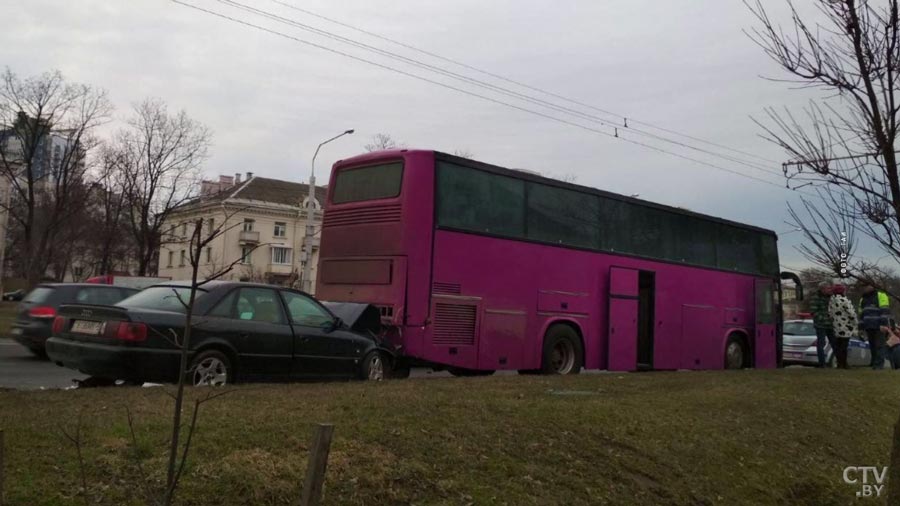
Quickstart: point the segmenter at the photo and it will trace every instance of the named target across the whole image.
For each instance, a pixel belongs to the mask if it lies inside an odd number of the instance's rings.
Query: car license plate
[[[74,320],[71,330],[72,332],[86,334],[95,335],[99,335],[103,327],[102,322],[81,320]]]
[[[786,355],[790,358],[803,358],[803,353],[791,352],[790,352]]]

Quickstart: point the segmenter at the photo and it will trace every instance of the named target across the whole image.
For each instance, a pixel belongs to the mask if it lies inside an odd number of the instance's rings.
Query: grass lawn
[[[897,419],[900,377],[890,372],[793,369],[774,371],[697,372],[580,375],[575,377],[505,376],[482,378],[401,380],[376,384],[344,383],[241,387],[204,405],[178,505],[298,505],[312,424],[331,421],[336,427],[325,488],[326,505],[432,505],[496,504],[517,505],[739,505],[792,504],[815,505],[880,504],[875,500],[857,501],[855,488],[842,482],[845,466],[888,466],[893,423]],[[0,392],[0,427],[7,429],[7,502],[12,505],[85,504],[77,491],[79,481],[74,447],[63,438],[62,428],[73,431],[80,413],[83,418],[89,505],[143,504],[126,421],[126,405],[135,413],[140,456],[152,482],[161,482],[171,400],[161,388],[115,388],[71,391]]]
[[[18,302],[0,301],[0,338],[8,338],[11,325],[15,318],[16,310],[19,303]]]

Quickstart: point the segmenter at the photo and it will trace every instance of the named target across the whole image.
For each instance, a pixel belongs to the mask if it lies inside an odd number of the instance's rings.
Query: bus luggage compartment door
[[[639,281],[639,270],[617,267],[611,267],[609,279],[609,304],[607,362],[609,371],[632,371],[637,369],[638,341]]]

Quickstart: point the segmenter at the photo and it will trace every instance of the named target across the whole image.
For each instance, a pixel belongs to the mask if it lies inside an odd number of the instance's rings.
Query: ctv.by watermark
[[[843,479],[846,484],[857,486],[856,497],[864,497],[877,498],[881,496],[885,489],[885,484],[888,467],[862,466],[850,466],[843,469]]]

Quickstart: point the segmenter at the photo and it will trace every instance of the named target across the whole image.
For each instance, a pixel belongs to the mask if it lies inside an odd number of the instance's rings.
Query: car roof
[[[277,285],[255,282],[248,282],[221,280],[214,280],[202,284],[198,288],[203,290],[207,290],[220,288],[239,287],[248,287],[267,288],[285,290],[291,290],[298,291],[288,287]],[[151,285],[151,287],[181,287],[188,288],[192,285],[190,280],[177,280],[173,281],[168,281]]]
[[[53,283],[41,283],[35,286],[35,288],[40,287],[56,288],[63,287],[104,287],[135,290],[135,288],[122,286],[105,284],[93,283],[72,283],[57,282]]]

